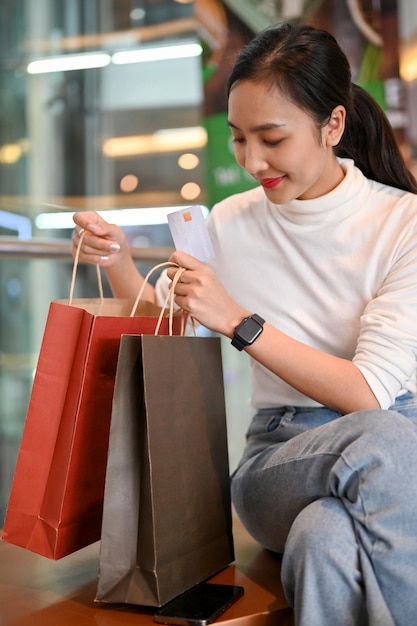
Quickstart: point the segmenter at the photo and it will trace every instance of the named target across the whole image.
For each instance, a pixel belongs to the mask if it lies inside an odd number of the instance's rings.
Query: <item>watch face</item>
[[[244,342],[248,344],[252,343],[258,336],[262,331],[262,326],[256,321],[249,317],[243,321],[241,325],[237,329],[237,334]]]

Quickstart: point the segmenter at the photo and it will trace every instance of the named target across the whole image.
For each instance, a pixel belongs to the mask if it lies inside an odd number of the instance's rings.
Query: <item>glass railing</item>
[[[35,239],[25,241],[13,238],[0,237],[0,259],[33,259],[35,258],[72,260],[71,251],[71,244],[69,241],[57,240],[39,240]],[[173,248],[167,247],[161,247],[143,248],[131,247],[132,257],[138,262],[148,263],[153,262],[157,263],[166,260],[173,251]]]

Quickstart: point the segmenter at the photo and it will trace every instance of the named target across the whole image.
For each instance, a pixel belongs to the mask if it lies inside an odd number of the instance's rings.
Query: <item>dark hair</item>
[[[407,168],[400,151],[392,128],[385,114],[375,100],[363,89],[352,82],[349,61],[332,35],[328,32],[305,25],[284,24],[261,32],[240,51],[228,80],[227,89],[228,95],[237,81],[248,80],[278,87],[290,100],[310,114],[319,128],[327,123],[335,107],[342,104],[346,110],[346,127],[341,140],[335,150],[337,156],[351,158],[366,177],[417,194],[417,182]]]

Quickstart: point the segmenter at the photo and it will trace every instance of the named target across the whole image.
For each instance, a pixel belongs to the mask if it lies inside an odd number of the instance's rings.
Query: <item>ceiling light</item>
[[[200,187],[197,183],[193,182],[189,182],[185,184],[184,184],[182,188],[181,189],[181,196],[186,200],[190,201],[194,200],[199,196],[201,192],[201,188]]]
[[[23,152],[21,146],[17,143],[12,144],[5,144],[0,147],[0,163],[7,164],[13,164],[17,162],[21,157]]]
[[[137,176],[133,174],[125,174],[127,175],[123,176],[120,182],[120,189],[122,192],[129,193],[134,191],[137,187],[139,183],[139,180]]]
[[[112,57],[112,62],[117,65],[142,62],[159,61],[200,56],[202,53],[202,48],[200,44],[196,43],[187,43],[168,46],[144,48],[133,50],[128,50],[114,53]]]
[[[29,63],[26,70],[30,74],[39,74],[65,71],[89,69],[104,67],[110,64],[111,58],[109,54],[101,52],[95,53],[84,53],[72,55],[63,55],[35,60]]]
[[[149,135],[118,137],[107,139],[103,144],[103,153],[109,157],[121,157],[179,151],[191,149],[203,148],[207,142],[207,133],[204,127],[188,127],[186,128],[163,129]]]
[[[416,80],[417,76],[417,45],[413,45],[411,46],[405,47],[401,54],[400,59],[400,74],[403,80],[410,82]]]
[[[199,157],[197,155],[190,153],[183,153],[178,159],[177,163],[180,168],[186,170],[190,170],[195,169],[199,165],[200,161]]]
[[[189,42],[166,46],[135,49],[116,52],[111,57],[108,53],[102,52],[94,52],[62,55],[33,60],[27,65],[27,72],[30,74],[37,74],[107,67],[112,61],[115,65],[143,62],[158,61],[185,58],[196,57],[202,55],[202,48],[200,44]]]
[[[111,223],[116,223],[120,226],[137,226],[148,225],[167,224],[167,217],[168,213],[186,208],[188,206],[169,206],[167,207],[153,207],[125,209],[115,209],[103,211],[97,211],[105,220]],[[75,212],[65,211],[67,212],[45,213],[39,214],[35,219],[36,228],[44,230],[47,229],[63,229],[72,230],[74,226],[73,216]],[[204,217],[206,218],[209,212],[208,207],[202,207]]]

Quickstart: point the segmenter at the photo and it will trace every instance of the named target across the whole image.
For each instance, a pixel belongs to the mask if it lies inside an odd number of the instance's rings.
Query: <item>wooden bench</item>
[[[98,543],[58,561],[53,561],[7,543],[0,542],[0,626],[154,626],[152,610],[130,605],[101,604],[94,601],[97,580],[99,547]],[[241,585],[245,590],[245,594],[219,618],[218,622],[235,626],[289,626],[293,624],[292,612],[286,602],[280,583],[280,558],[263,549],[250,538],[238,520],[234,517],[234,531],[236,559],[233,564],[212,578],[212,582]]]

